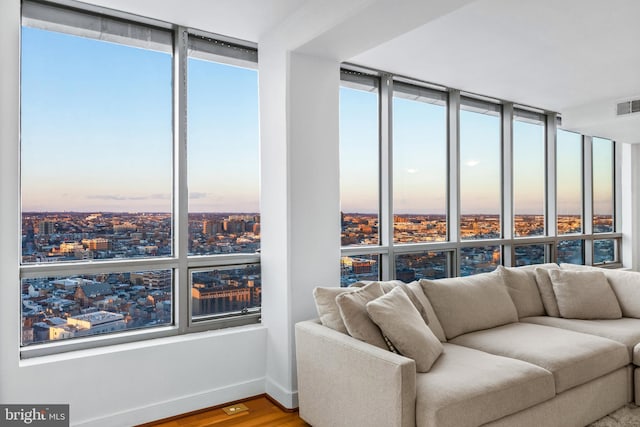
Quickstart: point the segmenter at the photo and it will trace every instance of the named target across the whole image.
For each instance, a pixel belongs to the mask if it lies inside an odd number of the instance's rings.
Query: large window
[[[379,196],[378,191],[379,171],[378,88],[377,79],[353,73],[343,75],[343,85],[340,90],[340,172],[342,223],[342,245],[375,245],[379,243]]]
[[[513,175],[514,189],[513,194],[514,216],[514,233],[515,237],[536,236],[545,235],[545,178],[546,174],[545,163],[545,119],[543,115],[523,110],[516,110],[513,125]]]
[[[468,98],[462,98],[460,108],[460,231],[461,239],[484,239],[499,238],[501,234],[501,146],[502,142],[501,133],[501,113],[500,105]]]
[[[258,175],[257,54],[253,47],[219,41],[162,23],[147,24],[41,3],[24,2],[23,7],[21,85],[21,166],[22,255],[21,276],[22,337],[23,357],[97,345],[96,341],[72,339],[105,334],[117,334],[103,344],[258,321],[260,302]],[[126,333],[136,329],[147,329],[148,335]],[[186,310],[177,310],[177,301],[187,301]]]
[[[558,129],[562,120],[555,114],[486,97],[358,67],[356,71],[343,71],[340,110],[340,132],[342,223],[341,285],[348,286],[359,280],[411,280],[471,275],[494,270],[498,265],[515,266],[554,262],[619,265],[621,238],[614,221],[615,194],[619,189],[614,177],[615,142]]]
[[[557,229],[559,235],[582,233],[583,198],[582,181],[583,177],[582,166],[583,153],[582,146],[582,136],[576,133],[558,129],[556,147],[557,179]]]
[[[393,111],[393,172],[394,242],[407,243],[429,241],[441,241],[447,239],[447,150],[446,93],[435,91],[396,82],[394,86]]]
[[[612,141],[606,139],[593,137],[592,142],[593,176],[593,225],[594,233],[614,232],[614,145]]]

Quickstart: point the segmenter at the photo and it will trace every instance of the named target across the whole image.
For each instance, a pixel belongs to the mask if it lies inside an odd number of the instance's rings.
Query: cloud
[[[419,170],[417,169],[409,168],[408,170],[407,168],[407,173],[412,174],[416,174]]]
[[[190,192],[189,194],[189,198],[192,199],[202,199],[206,197],[207,195],[207,193],[201,192]]]
[[[131,200],[135,201],[162,198],[169,198],[162,195],[142,196],[134,196],[112,195],[90,195],[86,198],[94,200],[111,200],[122,201]]]
[[[480,161],[472,159],[470,160],[469,160],[464,163],[466,166],[473,167],[478,166],[476,165],[480,164]]]

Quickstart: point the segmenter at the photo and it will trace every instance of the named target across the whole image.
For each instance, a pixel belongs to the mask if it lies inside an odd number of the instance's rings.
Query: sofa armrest
[[[318,321],[305,321],[295,324],[299,403],[300,417],[315,427],[361,426],[415,426],[416,369],[414,360],[373,346],[321,325]]]

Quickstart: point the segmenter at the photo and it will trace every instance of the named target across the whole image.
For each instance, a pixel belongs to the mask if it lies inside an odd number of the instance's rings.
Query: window
[[[426,279],[437,279],[449,277],[451,274],[451,252],[437,251],[432,252],[423,252],[418,254],[412,253],[396,255],[396,279],[401,280],[407,283],[415,280]]]
[[[379,176],[378,169],[379,165],[378,104],[378,79],[356,73],[343,73],[342,86],[340,90],[340,170],[342,225],[342,245],[377,245],[379,241],[379,201],[378,190]]]
[[[375,281],[380,279],[380,273],[379,269],[380,263],[380,255],[352,255],[350,256],[342,256],[340,261],[341,271],[341,287],[347,287],[359,281]]]
[[[583,197],[582,184],[582,136],[576,133],[558,129],[556,146],[557,178],[557,229],[559,235],[574,234],[580,234],[582,230]]]
[[[460,249],[460,276],[466,276],[486,272],[490,272],[496,269],[501,263],[501,250],[500,246],[494,245],[487,245],[489,246],[466,247]]]
[[[616,265],[620,263],[621,234],[616,232],[613,220],[615,195],[619,190],[614,179],[614,142],[561,130],[561,119],[554,113],[544,113],[535,109],[385,73],[353,67],[354,71],[343,71],[340,109],[342,216],[341,285],[348,286],[359,280],[411,280],[469,275],[492,271],[499,265],[518,266],[549,262]],[[353,147],[357,147],[359,163],[354,162]]]
[[[202,255],[236,253],[256,253],[260,247],[258,128],[258,78],[256,68],[240,67],[237,60],[232,64],[220,62],[220,45],[209,41],[205,38],[191,35],[189,39],[188,82],[188,143],[189,233],[189,255]],[[225,44],[224,48],[237,56],[252,53],[239,46]]]
[[[447,134],[446,93],[431,90],[397,82],[394,86],[393,111],[393,171],[394,241],[398,243],[409,243],[431,241],[442,241],[447,239]]]
[[[514,212],[514,233],[515,237],[540,236],[545,234],[545,178],[546,174],[545,163],[545,117],[540,114],[522,110],[515,110],[513,129],[513,172],[514,190],[513,194]]]
[[[253,47],[218,41],[191,30],[175,29],[165,23],[141,23],[71,8],[27,1],[23,3],[21,86],[21,187],[22,235],[21,292],[23,357],[141,339],[225,326],[218,318],[236,317],[233,324],[258,322],[260,305],[260,219],[258,203],[257,54]],[[109,340],[76,340],[101,334],[113,335]],[[190,310],[175,310],[177,300],[188,301]],[[174,66],[189,54],[184,68]],[[149,332],[143,335],[126,333],[142,329]],[[181,55],[173,56],[175,43]]]
[[[501,149],[501,112],[500,105],[468,98],[462,98],[460,108],[460,229],[461,240],[499,238],[501,234]]]
[[[592,142],[593,176],[593,229],[594,233],[614,232],[614,145],[613,141],[601,138],[593,137]]]
[[[557,243],[557,263],[565,263],[582,265],[585,264],[584,253],[584,240],[574,239],[576,240],[562,240]]]

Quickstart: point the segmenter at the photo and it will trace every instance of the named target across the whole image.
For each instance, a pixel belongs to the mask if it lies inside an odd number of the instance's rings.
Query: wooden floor
[[[207,426],[224,427],[260,427],[265,426],[304,427],[309,425],[299,418],[297,411],[293,412],[287,412],[282,409],[264,396],[260,396],[243,402],[250,410],[232,415],[228,415],[223,411],[222,407],[218,407],[191,414],[180,416],[145,424],[144,427],[203,427]]]

